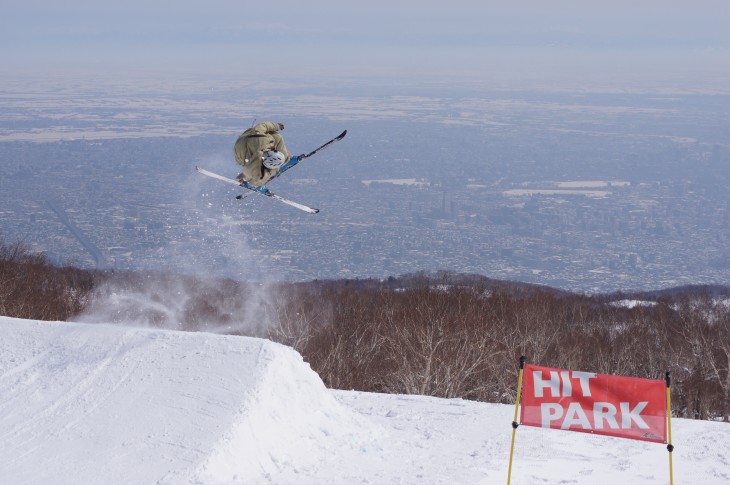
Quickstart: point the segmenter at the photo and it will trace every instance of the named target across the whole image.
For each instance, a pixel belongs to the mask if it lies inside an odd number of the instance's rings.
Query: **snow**
[[[633,309],[637,307],[652,307],[657,305],[657,303],[653,301],[648,301],[627,299],[620,300],[614,301],[609,304],[616,307],[621,307],[629,309]]]
[[[424,397],[329,390],[294,350],[263,339],[95,324],[29,321],[0,316],[0,484],[106,484],[113,483],[200,484],[258,483],[287,484],[506,484],[514,406]],[[512,484],[603,483],[669,483],[669,455],[664,445],[522,426],[516,432]],[[672,419],[674,483],[730,484],[730,429],[726,423]]]

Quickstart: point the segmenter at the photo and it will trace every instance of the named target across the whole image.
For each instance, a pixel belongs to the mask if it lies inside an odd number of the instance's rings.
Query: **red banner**
[[[662,443],[667,443],[666,381],[655,380],[581,372],[526,365],[524,369],[521,411],[521,425],[568,430]]]

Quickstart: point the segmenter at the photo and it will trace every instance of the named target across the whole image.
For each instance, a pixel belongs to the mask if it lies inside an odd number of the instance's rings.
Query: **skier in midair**
[[[274,177],[277,177],[303,160],[313,156],[346,136],[347,130],[308,153],[292,157],[288,151],[279,132],[285,128],[282,123],[264,122],[258,124],[247,130],[238,138],[234,147],[234,153],[237,161],[243,168],[243,172],[238,175],[236,179],[230,178],[217,174],[196,166],[196,170],[203,175],[236,185],[312,214],[318,213],[319,209],[307,206],[280,196],[272,192],[265,184]],[[238,195],[236,199],[243,199],[246,195]]]
[[[266,121],[257,124],[243,132],[237,140],[234,146],[234,152],[237,163],[243,167],[243,171],[237,177],[240,181],[244,181],[253,186],[259,187],[264,185],[269,179],[277,173],[282,166],[291,159],[291,155],[287,149],[283,138],[279,132],[284,129],[284,124]]]

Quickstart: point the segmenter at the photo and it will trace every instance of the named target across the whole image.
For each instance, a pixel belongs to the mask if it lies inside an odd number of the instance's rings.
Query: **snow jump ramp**
[[[296,351],[263,339],[122,327],[112,325],[30,321],[0,316],[0,477],[7,483],[93,484],[98,483],[258,483],[285,466],[304,471],[326,459],[327,451],[370,435],[369,423],[336,401]]]

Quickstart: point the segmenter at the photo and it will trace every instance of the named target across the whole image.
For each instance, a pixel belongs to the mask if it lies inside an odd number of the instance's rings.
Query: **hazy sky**
[[[0,60],[12,68],[73,66],[106,68],[150,65],[161,67],[201,66],[251,75],[269,70],[280,73],[297,72],[343,71],[351,75],[405,72],[429,76],[451,71],[475,74],[504,69],[558,71],[580,70],[587,63],[592,69],[621,70],[670,68],[676,70],[709,69],[708,76],[727,69],[730,50],[730,4],[727,0],[613,0],[600,3],[588,0],[467,1],[463,0],[350,1],[310,0],[245,1],[223,0],[182,0],[171,2],[132,0],[113,2],[94,0],[0,0]]]

